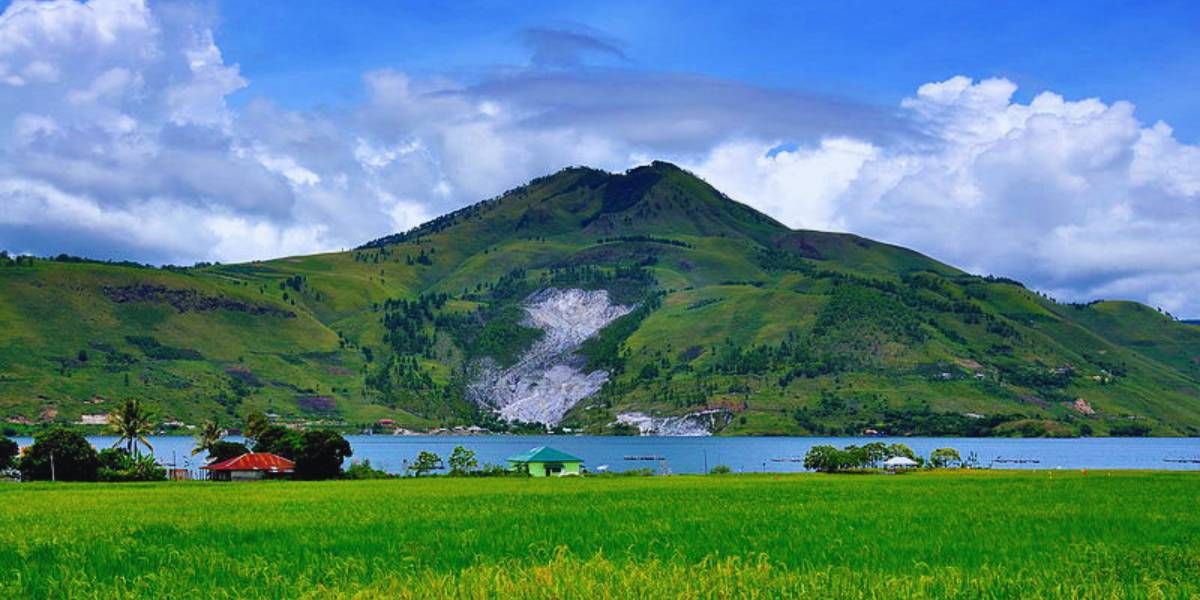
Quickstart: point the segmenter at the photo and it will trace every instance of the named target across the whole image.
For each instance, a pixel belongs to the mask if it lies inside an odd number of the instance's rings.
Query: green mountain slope
[[[256,408],[296,421],[367,424],[386,418],[408,427],[479,424],[502,428],[492,411],[475,406],[470,391],[482,365],[513,366],[545,335],[525,320],[529,295],[547,288],[597,290],[632,310],[582,344],[580,369],[611,374],[603,389],[573,406],[561,425],[596,432],[629,432],[616,418],[627,412],[662,418],[702,413],[721,434],[857,434],[869,429],[896,434],[1039,435],[1200,434],[1200,330],[1130,302],[1060,305],[1012,281],[973,276],[909,250],[846,234],[793,230],[737,202],[676,166],[658,162],[620,174],[575,167],[349,252],[172,270],[85,262],[4,259],[0,272],[0,415],[19,422],[75,421],[83,414],[103,414],[115,400],[135,395],[158,407],[162,419],[192,423],[214,415],[229,423]]]

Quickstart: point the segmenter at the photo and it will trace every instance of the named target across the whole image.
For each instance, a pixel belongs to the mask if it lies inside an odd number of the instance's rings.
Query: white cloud
[[[1180,143],[1165,124],[1147,127],[1136,119],[1133,106],[1127,102],[1103,103],[1092,98],[1072,102],[1050,92],[1039,94],[1026,105],[1011,100],[1017,86],[1006,80],[973,81],[959,77],[924,85],[901,105],[923,136],[904,144],[881,146],[841,139],[826,139],[817,144],[770,154],[774,142],[731,142],[720,144],[690,167],[717,185],[793,226],[847,230],[916,248],[951,263],[991,273],[1015,276],[1074,301],[1113,293],[1160,302],[1167,310],[1200,312],[1195,299],[1200,291],[1200,148]]]
[[[1027,103],[1014,101],[1015,83],[1002,79],[975,81],[963,76],[923,85],[893,109],[694,76],[583,67],[501,71],[471,83],[439,76],[419,78],[387,69],[364,74],[362,103],[318,112],[286,110],[261,97],[233,110],[227,98],[250,84],[217,46],[205,14],[176,7],[150,7],[140,0],[16,0],[0,18],[0,247],[51,254],[61,251],[151,261],[246,260],[351,247],[575,163],[616,170],[652,159],[674,160],[702,175],[719,188],[795,227],[844,230],[899,243],[972,270],[1015,276],[1063,298],[1129,297],[1200,315],[1200,148],[1179,141],[1166,123],[1142,124],[1131,104],[1040,93]]]

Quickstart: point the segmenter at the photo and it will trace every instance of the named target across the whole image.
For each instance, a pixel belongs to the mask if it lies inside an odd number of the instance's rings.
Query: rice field
[[[317,482],[102,484],[0,484],[0,598],[463,597],[467,598],[794,597],[845,598],[943,597],[982,598],[1200,598],[1200,474],[1153,472],[991,472],[886,475],[769,475],[581,478],[548,480],[506,479],[446,479]]]

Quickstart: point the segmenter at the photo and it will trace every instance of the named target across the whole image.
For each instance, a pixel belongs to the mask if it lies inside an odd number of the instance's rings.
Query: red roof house
[[[270,453],[258,453],[250,452],[227,460],[201,467],[209,472],[209,478],[213,480],[226,481],[232,481],[255,480],[267,478],[276,478],[289,476],[295,471],[295,463],[289,459]]]

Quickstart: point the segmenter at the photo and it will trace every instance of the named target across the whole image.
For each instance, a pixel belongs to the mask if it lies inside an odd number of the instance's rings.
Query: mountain
[[[1008,435],[1195,435],[1200,433],[1200,331],[1134,302],[1059,304],[1008,279],[977,277],[909,250],[852,235],[794,230],[730,198],[679,167],[659,162],[618,174],[572,167],[402,233],[369,242],[353,251],[196,268],[156,268],[73,259],[0,259],[0,413],[12,423],[72,422],[87,414],[104,414],[119,399],[137,396],[156,406],[161,419],[192,424],[214,416],[231,425],[252,409],[286,420],[364,426],[385,418],[409,428],[478,424],[494,429],[526,429],[520,421],[540,421],[597,433],[847,434]]]

